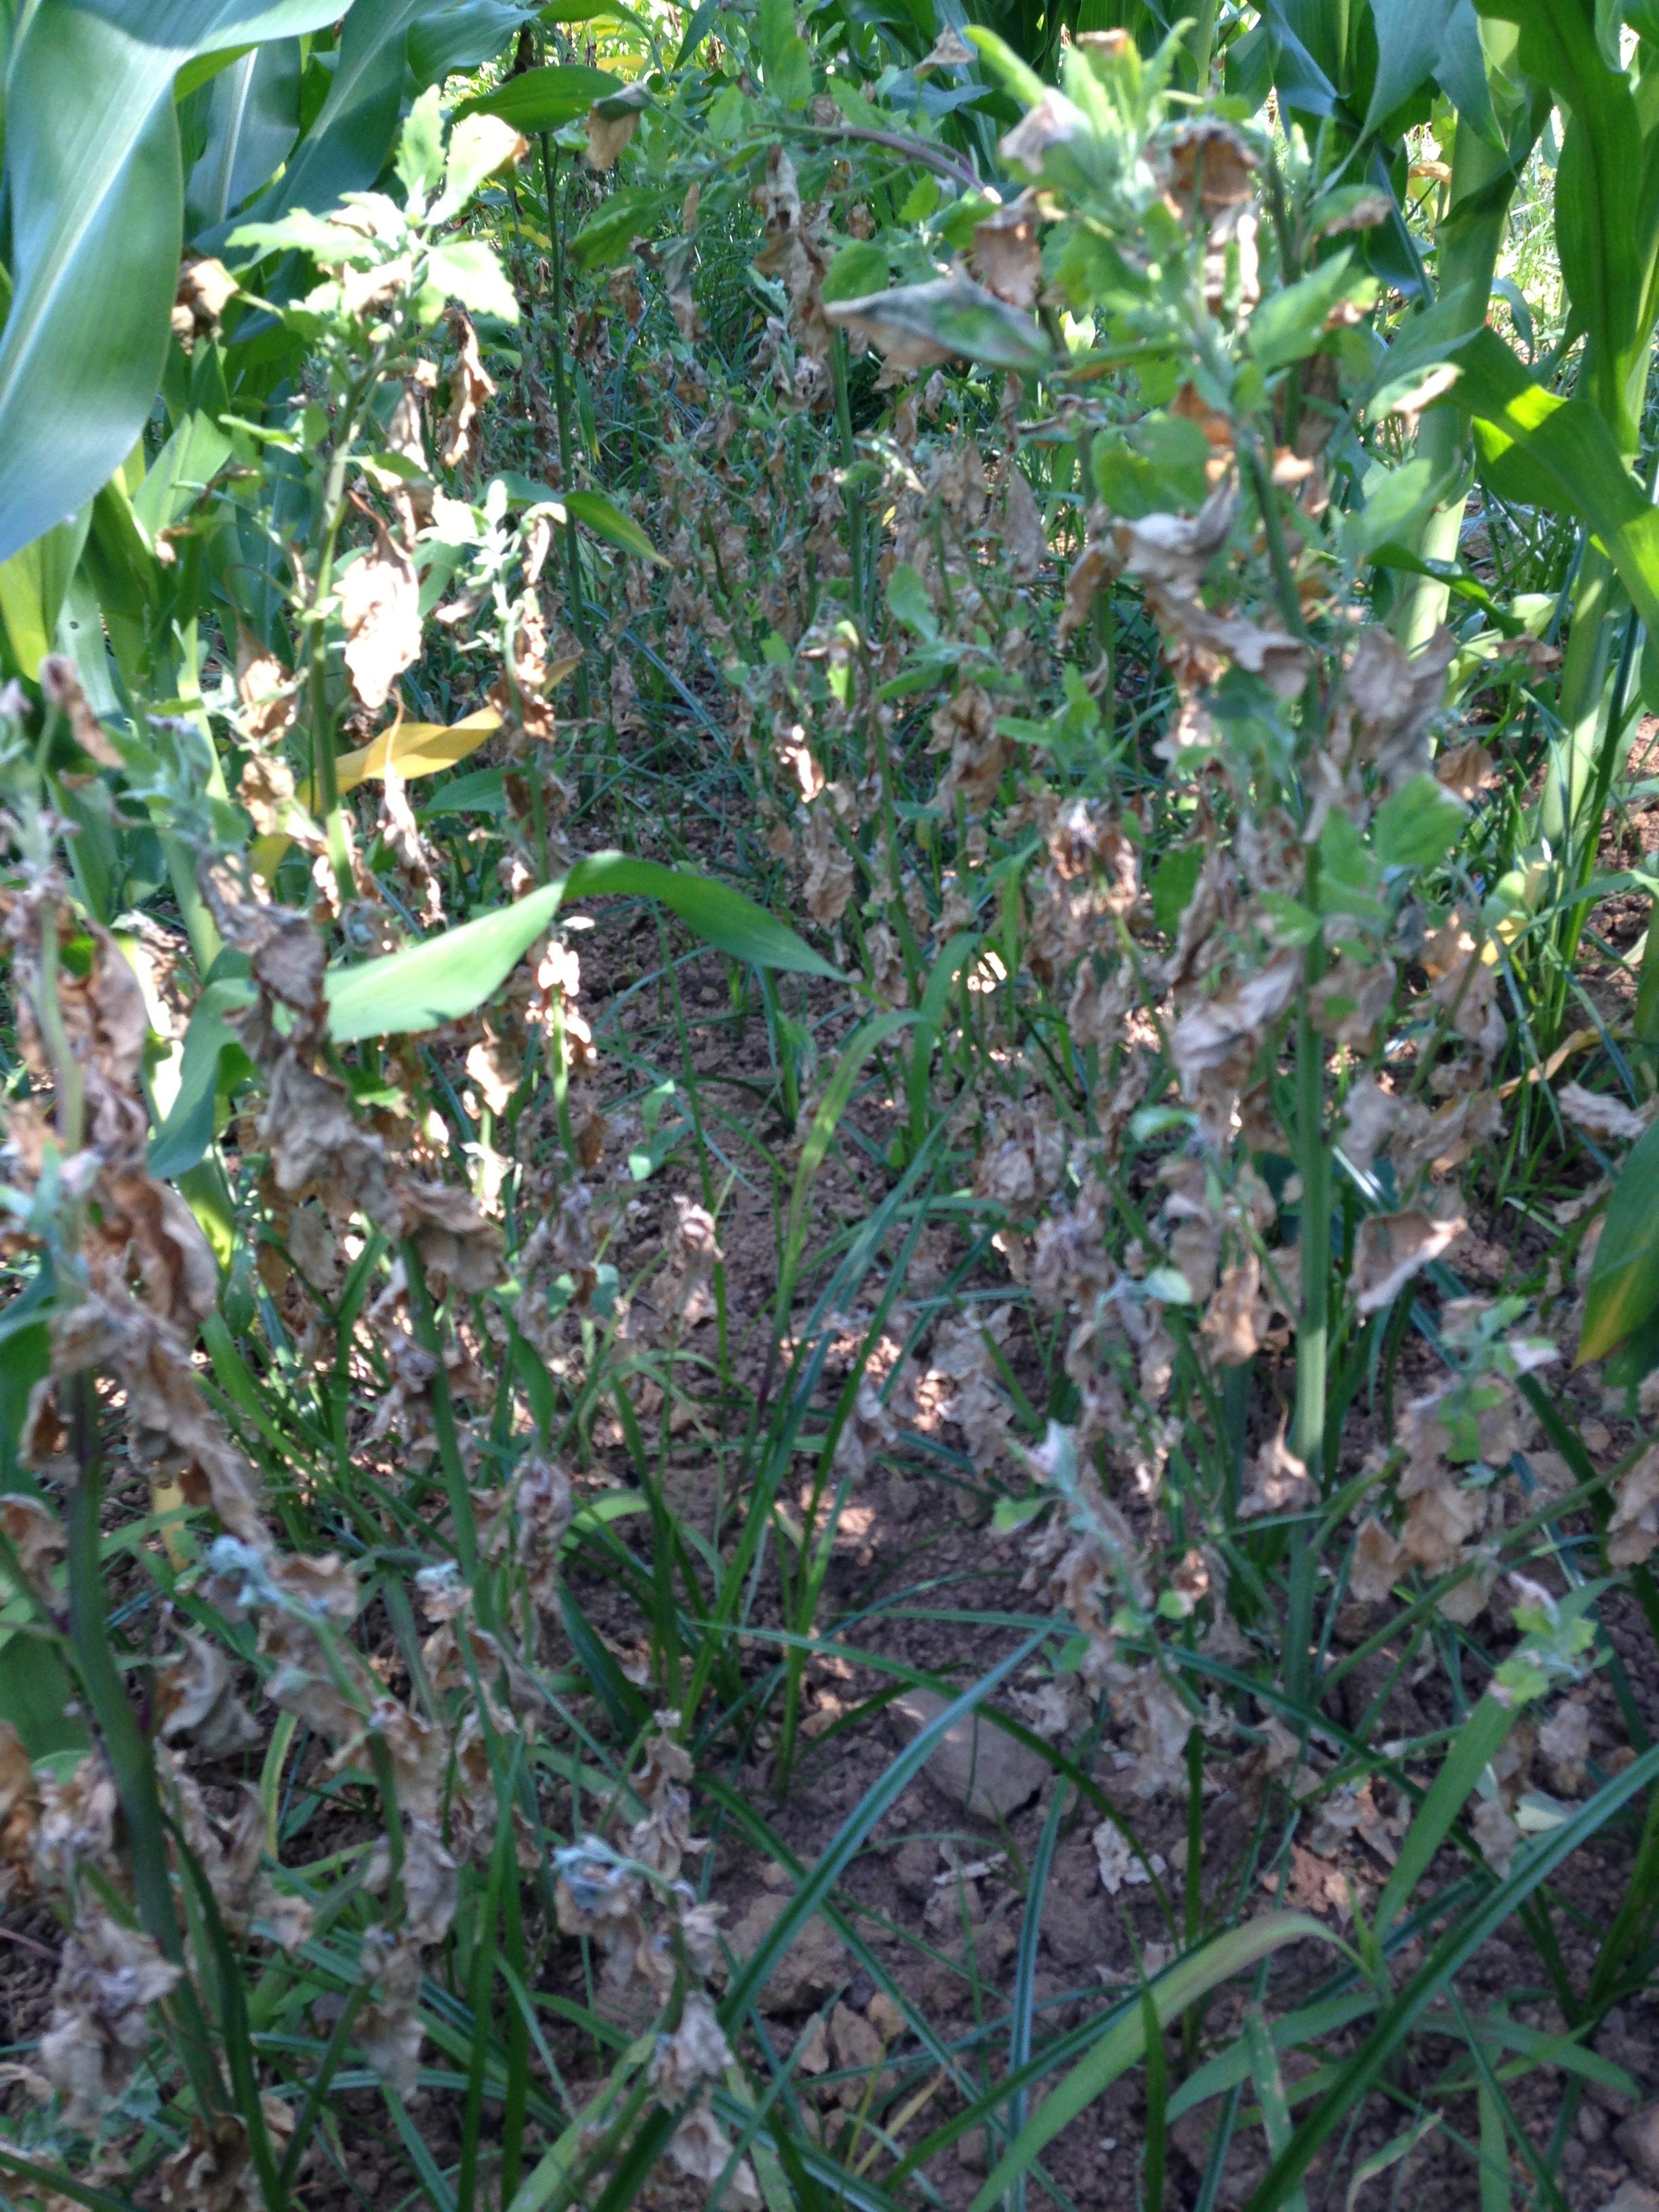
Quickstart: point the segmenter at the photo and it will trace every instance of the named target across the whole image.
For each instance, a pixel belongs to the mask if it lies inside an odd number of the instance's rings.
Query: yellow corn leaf
[[[486,707],[450,726],[404,721],[377,735],[368,744],[337,757],[336,764],[337,787],[342,795],[372,777],[384,776],[389,765],[406,781],[453,766],[476,750],[501,725],[497,710]],[[257,840],[250,852],[251,867],[269,884],[292,840],[278,833]],[[308,811],[316,811],[315,786],[308,782],[297,794]],[[569,672],[561,665],[557,673]]]
[[[498,711],[486,707],[451,726],[404,722],[378,735],[368,745],[339,757],[335,765],[337,787],[342,794],[370,777],[384,775],[389,765],[406,781],[453,766],[477,749],[501,724]]]

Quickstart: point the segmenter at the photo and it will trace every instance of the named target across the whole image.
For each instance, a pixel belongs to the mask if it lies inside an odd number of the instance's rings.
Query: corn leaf
[[[330,1036],[337,1043],[431,1029],[469,1014],[498,988],[519,958],[548,927],[564,899],[605,894],[653,897],[677,912],[694,933],[737,960],[793,972],[832,975],[837,972],[787,927],[745,896],[707,878],[617,853],[601,853],[575,864],[566,877],[517,902],[404,951],[356,966],[331,969],[326,980]]]
[[[500,713],[486,707],[449,726],[408,721],[377,736],[368,744],[339,757],[336,764],[337,788],[343,793],[372,777],[383,777],[391,767],[405,781],[428,775],[453,766],[477,750],[500,726]]]
[[[1592,1262],[1577,1364],[1604,1356],[1659,1309],[1659,1124],[1655,1124],[1640,1138],[1630,1153],[1609,1200],[1603,1229]]]
[[[1489,463],[1500,466],[1511,451],[1522,455],[1540,489],[1548,489],[1555,506],[1583,520],[1611,560],[1649,631],[1659,630],[1659,514],[1622,458],[1611,430],[1594,406],[1583,398],[1563,399],[1538,384],[1496,333],[1484,328],[1451,356],[1461,372],[1451,398],[1474,418],[1478,437]]]
[[[336,0],[43,0],[25,19],[11,57],[7,89],[4,177],[10,220],[11,305],[0,342],[0,562],[80,508],[125,459],[147,418],[166,357],[183,223],[183,185],[173,76],[195,55],[317,28],[339,15]]]
[[[666,566],[665,557],[656,550],[639,525],[602,494],[591,491],[572,491],[562,494],[560,500],[569,515],[597,535],[640,557]]]

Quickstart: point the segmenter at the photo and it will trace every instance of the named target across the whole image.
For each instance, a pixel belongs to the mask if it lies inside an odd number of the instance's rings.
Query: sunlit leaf
[[[762,967],[831,976],[837,972],[792,931],[746,896],[707,878],[616,852],[577,861],[564,879],[416,946],[355,967],[331,969],[327,981],[331,1036],[337,1043],[421,1030],[459,1019],[488,1000],[534,940],[546,931],[562,901],[605,894],[652,897],[672,908],[697,935],[732,957]]]

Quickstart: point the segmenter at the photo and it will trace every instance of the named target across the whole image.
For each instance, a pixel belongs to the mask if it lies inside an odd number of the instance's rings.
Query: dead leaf
[[[1369,1515],[1360,1527],[1355,1543],[1348,1586],[1350,1596],[1361,1604],[1379,1603],[1389,1596],[1399,1573],[1403,1553],[1401,1545],[1374,1515]]]
[[[1441,1220],[1416,1209],[1400,1212],[1370,1216],[1361,1223],[1357,1235],[1351,1282],[1357,1293],[1357,1310],[1363,1317],[1389,1306],[1410,1279],[1447,1251],[1468,1225],[1462,1216]]]
[[[1260,1043],[1269,1026],[1290,1003],[1303,974],[1303,962],[1296,952],[1282,952],[1243,982],[1187,1010],[1170,1036],[1170,1057],[1184,1082],[1222,1064],[1243,1045]]]
[[[1048,549],[1042,519],[1030,487],[1022,470],[1015,465],[1009,469],[1004,495],[1004,544],[1013,574],[1021,581],[1035,580],[1046,563]]]
[[[103,729],[83,691],[76,665],[67,656],[52,653],[41,659],[38,673],[43,697],[63,712],[70,724],[70,732],[80,749],[101,767],[119,769],[125,764]]]
[[[1555,1093],[1557,1103],[1568,1119],[1595,1138],[1632,1141],[1644,1134],[1648,1126],[1649,1115],[1606,1094],[1594,1093],[1574,1081],[1559,1087]]]
[[[351,564],[340,579],[338,591],[341,615],[346,631],[345,661],[355,696],[365,708],[375,712],[386,705],[398,676],[419,658],[422,642],[419,584],[410,554],[376,519],[374,545]]]
[[[1242,1516],[1291,1511],[1314,1502],[1317,1496],[1304,1461],[1290,1449],[1285,1440],[1285,1426],[1282,1420],[1277,1433],[1261,1448],[1251,1463],[1251,1486],[1240,1500],[1238,1510]]]
[[[39,2045],[41,2069],[64,2101],[64,2124],[79,2132],[94,2130],[130,2081],[152,2036],[149,2008],[173,1990],[182,1977],[182,1969],[167,1960],[149,1936],[118,1923],[95,1904],[88,1903],[78,1914],[75,1933],[64,1943],[49,2022]]]
[[[1009,204],[995,210],[975,226],[971,238],[975,272],[990,291],[1019,310],[1030,310],[1036,303],[1042,284],[1042,259],[1036,235],[1036,193],[1029,188]]]
[[[452,398],[445,425],[446,440],[441,457],[445,466],[467,472],[477,458],[477,440],[472,428],[483,406],[496,392],[496,386],[483,368],[475,327],[465,310],[453,304],[447,312],[447,323],[457,346],[458,359],[452,373]]]
[[[483,1215],[471,1192],[455,1186],[404,1178],[393,1184],[393,1195],[401,1213],[403,1235],[412,1236],[428,1277],[469,1294],[487,1290],[501,1279],[504,1246],[501,1230]]]
[[[794,167],[782,144],[775,143],[769,150],[764,179],[751,196],[762,213],[766,242],[756,258],[757,267],[782,282],[790,303],[790,327],[811,359],[821,362],[828,358],[831,337],[822,295],[822,281],[828,266],[828,254],[821,240],[805,217]]]
[[[1456,641],[1448,629],[1441,628],[1415,657],[1409,656],[1389,632],[1376,625],[1361,630],[1346,670],[1347,693],[1368,739],[1368,749],[1386,786],[1394,788],[1433,767],[1427,747],[1427,730],[1443,698],[1446,672],[1456,651]]]
[[[231,1667],[222,1648],[187,1629],[180,1629],[183,1652],[167,1662],[157,1678],[157,1695],[161,1714],[160,1733],[164,1739],[190,1737],[202,1753],[208,1758],[228,1757],[262,1740],[260,1729],[236,1694]]]
[[[1011,166],[1023,170],[1035,181],[1041,179],[1049,151],[1080,137],[1092,137],[1092,128],[1079,107],[1051,86],[1000,143],[998,151]]]
[[[1369,1168],[1387,1142],[1400,1110],[1401,1102],[1397,1095],[1385,1088],[1375,1076],[1368,1073],[1358,1077],[1351,1086],[1342,1109],[1346,1120],[1341,1149],[1355,1167]]]
[[[957,29],[948,24],[940,33],[927,56],[915,66],[915,74],[919,79],[934,69],[971,66],[978,58],[977,51],[966,42]]]
[[[1231,483],[1224,483],[1211,494],[1195,517],[1161,512],[1115,522],[1112,533],[1124,572],[1152,584],[1168,584],[1188,594],[1194,592],[1209,562],[1225,542],[1231,524],[1235,502]]]
[[[1386,957],[1369,962],[1346,954],[1312,989],[1312,1024],[1323,1035],[1360,1053],[1370,1053],[1393,1005],[1396,978],[1394,963]]]
[[[1340,1866],[1297,1843],[1292,1843],[1291,1869],[1282,1888],[1282,1901],[1288,1908],[1346,1920],[1352,1915],[1349,1886]],[[1268,1869],[1262,1876],[1263,1886],[1280,1895],[1279,1876],[1277,1869]]]
[[[609,100],[591,105],[586,119],[586,158],[591,167],[600,173],[610,171],[630,143],[639,125],[640,110],[634,106],[608,116],[602,110],[616,104]]]
[[[1565,1796],[1575,1796],[1583,1790],[1589,1778],[1589,1717],[1588,1704],[1582,1696],[1568,1696],[1538,1730],[1537,1749],[1547,1763],[1553,1786]]]
[[[1435,763],[1435,774],[1441,785],[1465,804],[1472,804],[1480,792],[1496,781],[1496,767],[1492,755],[1479,742],[1470,741],[1439,756]]]
[[[1615,1507],[1607,1528],[1607,1550],[1609,1564],[1620,1568],[1644,1563],[1659,1546],[1659,1445],[1650,1446],[1617,1480],[1614,1489]]]
[[[187,354],[191,351],[198,338],[205,337],[210,342],[218,338],[224,309],[240,288],[238,280],[216,258],[187,255],[180,265],[170,321],[172,331]]]

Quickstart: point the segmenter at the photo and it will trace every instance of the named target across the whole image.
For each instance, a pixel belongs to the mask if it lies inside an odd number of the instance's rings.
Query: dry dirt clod
[[[893,1861],[894,1878],[900,1893],[912,1902],[924,1904],[931,1899],[939,1856],[937,1844],[925,1838],[913,1838],[900,1847]]]
[[[987,1820],[1006,1820],[1036,1796],[1050,1771],[1046,1760],[1004,1731],[970,1714],[947,1730],[927,1761],[923,1771],[945,1797],[973,1817]],[[950,1701],[935,1692],[914,1687],[896,1698],[889,1710],[891,1725],[905,1741],[912,1741],[945,1711]]]
[[[846,1974],[848,1963],[843,1946],[823,1917],[816,1915],[809,1920],[774,1968],[758,2002],[767,2013],[793,2013],[820,2002]],[[791,1902],[787,1894],[773,1893],[758,1896],[733,1928],[729,1939],[734,1957],[741,1963],[751,1956]]]
[[[1641,2182],[1630,2179],[1621,2184],[1613,2197],[1600,2209],[1600,2212],[1659,2212],[1659,2194]]]
[[[1659,2182],[1659,2100],[1644,2106],[1616,2128],[1614,2140],[1619,2148],[1643,2181],[1649,2183]]]

